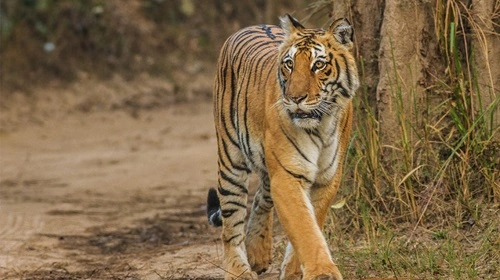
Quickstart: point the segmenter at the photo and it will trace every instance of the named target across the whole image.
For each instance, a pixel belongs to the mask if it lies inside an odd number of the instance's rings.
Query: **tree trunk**
[[[449,42],[440,41],[441,32],[448,32],[448,30],[440,30],[442,21],[452,19],[440,17],[439,5],[449,8],[450,6],[465,7],[473,14],[474,22],[466,22],[469,28],[480,28],[485,36],[479,37],[471,30],[465,37],[473,37],[467,44],[474,52],[475,61],[472,67],[478,73],[482,110],[499,98],[498,90],[500,86],[500,52],[499,19],[500,5],[498,0],[478,0],[460,1],[456,0],[440,1],[423,1],[409,0],[393,1],[346,0],[342,1],[332,1],[333,5],[332,14],[333,18],[348,17],[355,29],[356,51],[363,67],[360,67],[366,91],[359,91],[360,95],[367,94],[368,103],[375,112],[380,128],[382,145],[393,145],[399,138],[400,123],[397,110],[403,110],[406,115],[421,114],[419,106],[424,104],[442,102],[443,98],[428,89],[434,87],[437,81],[446,79],[448,70],[446,58],[443,54],[443,45]],[[496,110],[495,126],[498,126],[500,119],[499,110]],[[475,104],[479,105],[477,93],[472,96]]]
[[[489,94],[485,94],[481,104],[476,106],[481,106],[483,110],[496,99],[500,97],[500,35],[500,1],[496,0],[487,0],[477,1],[473,1],[472,9],[475,21],[479,25],[475,26],[482,36],[475,36],[473,40],[475,63],[478,75],[480,91]],[[496,110],[495,114],[496,124],[500,124],[500,110]]]

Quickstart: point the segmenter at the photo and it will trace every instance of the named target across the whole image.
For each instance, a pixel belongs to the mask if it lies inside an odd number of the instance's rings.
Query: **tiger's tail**
[[[217,190],[213,188],[210,188],[208,193],[207,202],[207,214],[209,223],[213,226],[217,227],[222,226],[222,218],[220,206],[220,202],[218,197]]]

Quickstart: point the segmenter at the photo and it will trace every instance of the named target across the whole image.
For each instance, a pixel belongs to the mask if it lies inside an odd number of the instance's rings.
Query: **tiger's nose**
[[[298,96],[291,96],[289,97],[294,103],[299,104],[301,102],[306,99],[307,95],[302,95]]]

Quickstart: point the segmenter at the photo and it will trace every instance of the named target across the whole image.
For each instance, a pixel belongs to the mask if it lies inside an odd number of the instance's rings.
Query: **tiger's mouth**
[[[308,119],[321,120],[322,116],[322,113],[315,110],[309,111],[311,112],[306,112],[299,109],[300,110],[298,110],[294,112],[288,111],[289,116],[294,120],[301,119]]]

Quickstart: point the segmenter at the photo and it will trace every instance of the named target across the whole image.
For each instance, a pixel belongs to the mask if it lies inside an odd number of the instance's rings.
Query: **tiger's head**
[[[281,24],[286,36],[279,48],[278,63],[279,63],[278,80],[282,95],[278,102],[283,105],[282,107],[297,126],[308,129],[317,127],[325,116],[331,115],[336,108],[343,107],[354,95],[359,85],[356,63],[352,54],[353,42],[353,29],[347,19],[341,19],[334,21],[328,29],[307,29],[289,14],[281,18]]]

